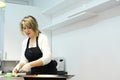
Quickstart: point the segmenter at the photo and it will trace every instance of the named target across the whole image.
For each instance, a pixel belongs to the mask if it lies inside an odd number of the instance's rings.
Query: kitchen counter
[[[23,80],[25,79],[21,77],[17,77],[7,78],[4,77],[0,78],[0,80]]]
[[[44,74],[40,74],[38,75],[26,75],[18,77],[13,77],[9,78],[5,77],[2,75],[0,76],[0,80],[24,80],[24,78],[29,78],[33,80],[36,78],[38,78],[42,80],[65,80],[73,77],[75,75],[50,75]]]
[[[0,75],[0,80],[24,80],[24,78],[22,77],[14,77],[8,78],[3,76],[5,75]]]

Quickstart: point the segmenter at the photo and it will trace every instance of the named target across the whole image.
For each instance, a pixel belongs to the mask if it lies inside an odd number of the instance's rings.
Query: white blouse
[[[40,32],[38,39],[38,45],[41,50],[43,54],[43,56],[39,59],[42,60],[43,64],[44,65],[48,64],[51,60],[52,56],[51,51],[49,46],[49,42],[47,36],[41,33]],[[21,60],[20,61],[24,63],[27,63],[28,61],[25,56],[25,51],[27,46],[27,42],[29,38],[28,38],[24,40],[23,39],[22,48],[22,53]],[[36,45],[33,46],[36,47]]]

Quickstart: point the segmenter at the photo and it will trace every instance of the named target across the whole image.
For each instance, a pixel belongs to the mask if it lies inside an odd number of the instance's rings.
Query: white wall
[[[96,17],[85,21],[74,24],[69,25],[64,28],[65,29],[60,29],[53,32],[52,41],[52,49],[53,55],[61,57],[65,57],[66,61],[66,71],[68,71],[68,74],[73,74],[76,76],[69,80],[120,80],[119,73],[120,75],[120,6],[115,8],[114,8],[101,13]]]

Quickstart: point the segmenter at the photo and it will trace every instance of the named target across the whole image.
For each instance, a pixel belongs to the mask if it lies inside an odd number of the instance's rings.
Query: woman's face
[[[35,35],[35,33],[31,27],[29,27],[23,26],[23,30],[24,34],[30,38],[34,37]]]

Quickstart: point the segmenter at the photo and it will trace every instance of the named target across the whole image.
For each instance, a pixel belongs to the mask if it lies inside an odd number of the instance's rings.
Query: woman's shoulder
[[[26,44],[29,38],[26,38],[23,40],[23,44]]]
[[[39,34],[39,38],[47,38],[47,36],[45,34],[41,33]]]

